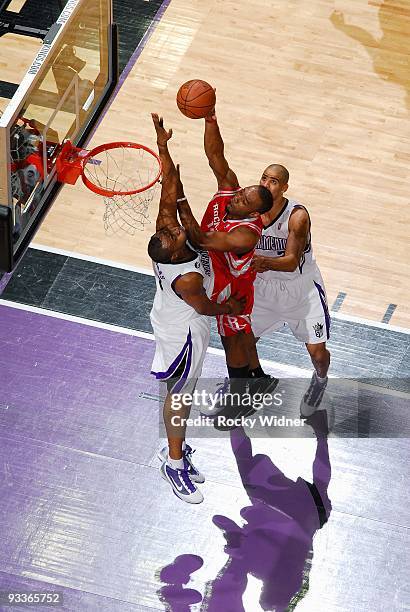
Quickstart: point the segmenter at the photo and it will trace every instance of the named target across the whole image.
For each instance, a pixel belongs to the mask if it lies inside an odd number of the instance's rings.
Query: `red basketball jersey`
[[[243,286],[248,285],[252,286],[256,275],[250,267],[255,249],[241,255],[230,252],[209,251],[208,267],[212,290],[210,294],[212,301],[220,303],[230,295],[231,283],[235,281],[235,286],[240,282]],[[226,207],[234,195],[240,188],[229,191],[219,191],[209,203],[201,224],[202,231],[216,231],[228,233],[239,227],[248,227],[260,237],[262,233],[263,226],[261,217],[236,220],[225,218]]]

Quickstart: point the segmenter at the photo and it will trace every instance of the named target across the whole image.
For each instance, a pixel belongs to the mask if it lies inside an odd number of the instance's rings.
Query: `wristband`
[[[185,201],[187,201],[187,199],[185,196],[181,198],[179,198],[175,201],[178,203]]]

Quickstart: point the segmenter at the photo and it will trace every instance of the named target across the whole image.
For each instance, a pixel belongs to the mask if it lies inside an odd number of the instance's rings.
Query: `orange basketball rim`
[[[95,193],[106,198],[112,198],[116,196],[129,196],[141,193],[150,189],[159,181],[162,173],[162,165],[159,156],[149,148],[144,145],[132,142],[113,142],[104,144],[94,148],[90,151],[73,146],[69,140],[63,146],[56,162],[57,177],[60,182],[75,185],[80,175],[85,186]]]

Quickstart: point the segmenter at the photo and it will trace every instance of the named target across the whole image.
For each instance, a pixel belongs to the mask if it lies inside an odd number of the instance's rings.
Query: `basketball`
[[[191,80],[183,84],[178,91],[176,100],[179,110],[187,117],[193,119],[198,119],[203,118],[215,107],[216,99],[214,88],[208,83],[202,80],[196,79],[195,80]]]

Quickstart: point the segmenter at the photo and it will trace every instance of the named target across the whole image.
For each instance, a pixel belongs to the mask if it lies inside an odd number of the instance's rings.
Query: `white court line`
[[[91,327],[98,328],[130,336],[137,337],[154,341],[155,339],[153,334],[101,322],[59,312],[0,299],[0,306],[8,307],[37,314],[81,324]],[[273,369],[278,373],[284,376],[291,377],[311,377],[311,371],[301,368],[278,363],[268,360],[261,360],[262,365]],[[224,350],[209,346],[206,352],[224,357]]]
[[[410,333],[410,329],[388,324],[371,320],[366,319],[352,315],[348,315],[337,312],[330,311],[331,318],[352,322],[374,327],[391,331],[395,331],[401,333],[409,335]]]
[[[57,319],[65,320],[91,327],[98,328],[126,335],[145,339],[155,341],[154,334],[130,329],[63,313],[0,299],[0,306],[8,307],[19,310],[33,313]],[[261,365],[272,369],[272,374],[282,378],[310,378],[313,371],[295,366],[291,366],[265,359],[261,359]],[[358,386],[383,394],[409,399],[410,394],[399,391],[365,383],[357,382]],[[207,352],[224,357],[225,355],[223,349],[208,347]],[[340,378],[329,374],[329,378]],[[349,384],[349,379],[345,380]]]
[[[0,299],[0,306],[8,307],[37,314],[81,324],[91,327],[98,328],[123,334],[153,340],[154,336],[153,334],[130,329],[84,318],[55,311],[9,301],[4,299]]]
[[[120,263],[105,259],[82,254],[53,247],[50,247],[35,243],[31,243],[30,248],[83,260],[116,268],[122,269],[147,275],[154,276],[153,270],[148,268],[143,268],[123,263]],[[401,333],[409,335],[410,333],[410,329],[405,328],[388,324],[350,315],[343,314],[339,312],[330,311],[331,317],[336,319],[358,323],[364,325]]]

